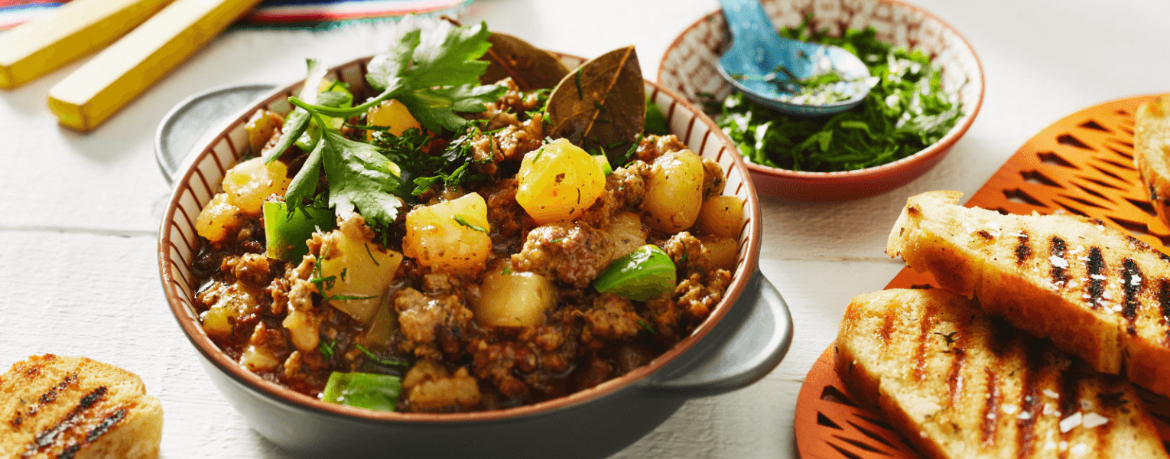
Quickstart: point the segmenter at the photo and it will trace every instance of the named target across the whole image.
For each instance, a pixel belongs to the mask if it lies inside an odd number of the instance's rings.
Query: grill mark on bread
[[[26,450],[21,457],[28,458],[33,456],[40,452],[53,446],[64,432],[76,425],[85,413],[102,400],[108,391],[107,387],[103,385],[91,391],[82,397],[76,406],[54,426],[37,434],[33,441],[26,446]]]
[[[915,379],[921,381],[925,379],[925,366],[926,362],[925,355],[927,342],[933,321],[932,308],[927,306],[924,311],[921,321],[920,329],[918,338],[913,371]]]
[[[57,455],[57,459],[73,459],[77,452],[84,447],[94,442],[111,430],[114,426],[126,418],[128,410],[126,407],[120,407],[107,416],[87,433],[82,441],[72,443],[63,449],[61,453]]]
[[[1058,392],[1059,394],[1059,407],[1058,422],[1080,409],[1079,390],[1080,374],[1071,367],[1065,367],[1061,375]],[[1061,432],[1059,437],[1061,441],[1067,441],[1074,428]],[[1062,459],[1068,458],[1068,450],[1067,448],[1058,455]]]
[[[998,421],[998,416],[1001,394],[1000,388],[997,383],[998,375],[992,368],[988,367],[985,370],[987,382],[986,392],[987,396],[982,415],[981,431],[982,435],[981,439],[984,446],[990,447],[994,444],[997,431]]]
[[[1066,271],[1067,261],[1064,266],[1059,266],[1052,262],[1052,257],[1063,259],[1066,251],[1066,244],[1064,240],[1057,236],[1051,238],[1049,263],[1052,265],[1050,272],[1051,277],[1054,283],[1058,285],[1064,285],[1067,280],[1067,275]]]
[[[951,334],[945,336],[950,346],[949,351],[953,356],[947,376],[946,380],[952,405],[958,406],[958,397],[962,394],[963,384],[962,371],[965,365],[967,356],[965,350],[968,322],[972,319],[968,316],[963,318],[956,324],[955,329]]]
[[[1162,325],[1164,329],[1163,346],[1170,346],[1170,280],[1163,278],[1158,278],[1158,294],[1159,310],[1162,316]]]
[[[1026,260],[1030,258],[1032,251],[1029,242],[1029,236],[1025,231],[1021,231],[1017,237],[1019,242],[1015,249],[1015,253],[1017,261],[1017,265],[1022,265]]]
[[[31,406],[23,413],[18,409],[14,417],[10,420],[10,424],[14,427],[18,427],[23,424],[24,420],[35,416],[43,406],[53,403],[61,392],[71,387],[76,385],[78,380],[77,373],[74,372],[67,375],[61,382],[56,385],[51,387],[37,398],[37,402]],[[40,366],[35,366],[24,372],[27,374],[39,375],[40,371]]]
[[[1040,372],[1044,365],[1044,346],[1042,341],[1037,339],[1030,339],[1024,347],[1025,357],[1024,366],[1020,375],[1021,386],[1020,401],[1021,413],[1027,413],[1028,417],[1017,417],[1017,458],[1024,459],[1030,457],[1034,448],[1035,436],[1035,421],[1041,413],[1042,403],[1038,403],[1040,395],[1038,380],[1040,376]]]
[[[1089,282],[1087,288],[1089,307],[1093,310],[1098,310],[1102,307],[1100,300],[1105,289],[1105,281],[1106,277],[1103,274],[1106,268],[1101,250],[1095,246],[1090,249],[1086,265],[1087,270],[1089,277]]]
[[[888,347],[894,323],[894,316],[892,310],[886,310],[883,317],[883,324],[880,330],[880,338],[884,347]],[[1168,332],[1168,336],[1170,336],[1170,332]]]
[[[1139,302],[1137,297],[1144,287],[1144,281],[1141,270],[1133,260],[1129,258],[1124,258],[1122,265],[1122,282],[1124,290],[1124,301],[1122,310],[1122,314],[1127,321],[1127,332],[1132,335],[1136,333],[1136,315]]]
[[[985,230],[979,230],[978,235],[987,240],[989,240],[993,239],[993,237],[989,231]]]

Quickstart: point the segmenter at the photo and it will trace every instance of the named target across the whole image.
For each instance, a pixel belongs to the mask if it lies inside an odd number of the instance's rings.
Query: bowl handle
[[[791,315],[785,301],[770,282],[757,268],[740,297],[720,323],[707,337],[713,343],[682,355],[648,379],[645,389],[652,393],[675,396],[695,397],[719,394],[742,388],[762,378],[776,367],[784,357],[791,343],[793,331]]]

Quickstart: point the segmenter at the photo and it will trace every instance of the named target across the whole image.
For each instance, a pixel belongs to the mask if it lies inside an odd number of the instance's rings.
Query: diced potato
[[[224,241],[231,234],[240,228],[245,220],[239,208],[229,202],[227,194],[220,193],[215,195],[209,203],[202,210],[196,220],[195,227],[196,233],[213,243],[218,243]]]
[[[573,220],[591,206],[603,194],[605,187],[605,178],[599,162],[582,149],[572,144],[566,139],[559,139],[525,155],[517,175],[518,188],[515,199],[537,223],[542,224]]]
[[[733,238],[738,236],[743,223],[743,210],[744,202],[741,198],[734,196],[715,196],[706,200],[702,205],[695,225],[697,229],[704,233],[713,235]]]
[[[392,99],[384,102],[370,109],[367,116],[367,122],[369,125],[389,128],[386,132],[396,136],[401,136],[403,132],[412,128],[417,129],[421,129],[421,125],[411,114],[405,105],[397,100]],[[367,132],[367,140],[373,140],[373,131]]]
[[[483,198],[477,193],[472,193],[457,199],[415,209],[406,215],[406,234],[403,240],[403,254],[415,258],[420,265],[434,268],[439,270],[465,274],[474,274],[481,271],[491,250],[490,225],[487,219],[487,207]]]
[[[276,127],[277,114],[265,109],[259,109],[254,113],[245,126],[250,149],[250,153],[258,156],[274,134]]]
[[[263,293],[249,288],[240,282],[229,284],[215,282],[210,286],[208,291],[200,292],[201,297],[215,299],[209,309],[201,314],[201,321],[205,331],[211,338],[226,338],[232,334],[233,323],[247,315],[255,312],[258,307],[256,300]]]
[[[288,330],[290,339],[294,345],[298,350],[307,352],[312,351],[317,349],[320,341],[320,322],[318,318],[309,314],[307,311],[303,311],[292,309],[288,313],[282,322],[282,326]]]
[[[382,248],[375,243],[356,239],[341,230],[334,230],[326,235],[320,250],[321,276],[325,278],[333,277],[332,286],[327,286],[323,296],[330,297],[329,305],[349,315],[362,324],[368,323],[374,316],[383,301],[386,288],[393,279],[402,258],[400,253]]]
[[[266,347],[254,345],[248,345],[242,354],[239,363],[254,372],[263,371],[269,371],[275,369],[280,363],[271,350]]]
[[[708,249],[710,261],[714,267],[730,270],[734,269],[736,265],[738,252],[738,239],[731,237],[726,237],[710,235],[700,235],[698,238],[704,247]]]
[[[646,244],[647,232],[637,214],[630,212],[620,212],[613,216],[607,232],[613,245],[613,259],[619,258],[632,252]]]
[[[291,179],[287,176],[287,166],[278,160],[266,165],[262,158],[257,157],[238,164],[226,172],[222,185],[224,190],[228,197],[228,202],[236,206],[246,215],[259,215],[264,201],[271,195],[283,195],[286,190]]]
[[[655,229],[668,233],[676,233],[690,228],[696,222],[702,203],[702,190],[705,174],[701,158],[689,150],[665,153],[654,161],[650,174],[646,181],[647,192],[642,204],[642,210],[646,212],[650,218],[649,224]]]
[[[482,326],[502,326],[513,327],[538,326],[544,321],[545,313],[555,307],[557,298],[557,290],[551,280],[535,273],[511,271],[510,266],[502,269],[492,271],[485,275],[480,287],[479,295],[470,301],[475,319]]]

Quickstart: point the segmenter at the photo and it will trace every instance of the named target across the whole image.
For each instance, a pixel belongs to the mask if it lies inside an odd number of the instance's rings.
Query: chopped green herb
[[[550,241],[550,243],[556,244],[557,243],[563,242],[566,238],[562,237],[563,238],[557,238]]]
[[[482,233],[489,234],[488,230],[478,225],[476,225],[467,221],[466,218],[461,215],[454,215],[453,218],[455,221],[461,225]]]
[[[653,335],[658,335],[658,333],[653,327],[643,320],[642,319],[638,319],[638,324]]]
[[[365,243],[364,245],[368,255],[371,260],[375,265],[376,266],[380,266],[380,262],[379,264],[377,260],[372,254],[372,252],[369,247],[369,243]]]
[[[505,267],[501,272],[502,275],[511,275],[512,273],[512,271],[510,267]]]
[[[708,109],[717,114],[718,124],[737,145],[743,154],[757,164],[797,171],[837,171],[862,169],[887,163],[912,155],[945,136],[963,114],[959,101],[941,89],[941,73],[923,52],[896,48],[877,39],[875,30],[847,30],[842,37],[830,37],[823,31],[810,31],[806,23],[800,27],[781,29],[781,35],[800,40],[840,46],[859,56],[879,80],[861,105],[848,111],[824,118],[797,117],[774,112],[748,101],[741,93],[733,93],[720,102],[708,105]]]
[[[579,99],[583,99],[583,92],[581,82],[581,67],[577,67],[575,74],[575,83],[578,96]]]
[[[373,361],[382,365],[389,366],[408,367],[410,366],[409,362],[403,361],[380,358],[359,344],[355,344],[355,347]]]
[[[319,345],[319,351],[326,360],[332,359],[334,355],[336,343],[336,340],[329,340],[328,344],[325,340],[320,340]]]

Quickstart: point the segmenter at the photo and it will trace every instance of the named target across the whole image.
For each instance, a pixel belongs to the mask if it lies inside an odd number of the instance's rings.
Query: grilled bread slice
[[[1130,235],[1089,219],[1067,215],[1031,216],[1003,215],[995,211],[957,206],[959,192],[931,192],[911,197],[891,233],[886,253],[903,258],[911,268],[932,274],[941,286],[978,299],[982,310],[1005,317],[1010,324],[1036,335],[1051,339],[1057,347],[1081,357],[1101,373],[1126,374],[1130,380],[1164,396],[1170,393],[1170,258]]]
[[[923,290],[888,290],[855,297],[848,307],[837,337],[837,371],[854,393],[877,404],[893,425],[930,458],[1168,458],[1165,450],[1132,385],[1120,377],[1099,375],[1045,341],[1022,333],[1001,320],[981,312],[974,301],[941,289]]]
[[[1134,163],[1148,190],[1150,199],[1162,220],[1170,224],[1170,96],[1164,96],[1148,102],[1139,107],[1135,117],[1134,144]]]
[[[122,369],[85,358],[56,356],[48,353],[15,364],[0,378],[0,457],[11,458],[95,459],[100,458],[143,459],[158,457],[162,423],[162,408],[157,398],[145,395],[145,388],[139,377]]]

